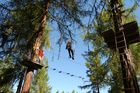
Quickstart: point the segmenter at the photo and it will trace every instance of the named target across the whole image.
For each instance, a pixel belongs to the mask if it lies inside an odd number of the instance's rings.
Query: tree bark
[[[120,51],[116,43],[116,47],[119,51],[120,55],[121,66],[123,81],[124,87],[123,91],[125,91],[125,93],[139,93],[139,90],[137,81],[134,69],[131,67],[129,58],[128,57],[126,52],[124,52],[128,50],[128,44],[126,44],[126,40],[124,35],[123,34],[124,42],[125,47]],[[121,11],[122,11],[119,6],[119,3],[121,6],[121,0],[111,0],[110,5],[112,11],[112,15],[114,27],[115,33],[119,32],[117,31],[122,31],[122,33],[124,33],[123,30],[125,29],[121,30],[119,29],[122,25],[122,20],[121,16],[122,17],[120,13],[118,12]]]
[[[48,13],[48,9],[50,0],[45,0],[46,4],[45,11],[43,14],[43,16],[41,20],[41,24],[38,31],[37,32],[35,37],[36,39],[34,43],[33,48],[32,58],[31,58],[33,62],[36,62],[37,61],[36,58],[38,54],[37,54],[41,45],[42,41],[40,40],[42,40],[42,36],[45,30],[46,23],[48,18],[47,19],[48,15],[47,17]],[[29,93],[30,88],[32,79],[33,78],[33,74],[34,70],[31,68],[29,68],[28,67],[26,76],[22,91],[22,93]]]
[[[32,80],[33,74],[33,69],[28,68],[27,71],[27,72],[24,83],[22,93],[29,93],[30,88]]]

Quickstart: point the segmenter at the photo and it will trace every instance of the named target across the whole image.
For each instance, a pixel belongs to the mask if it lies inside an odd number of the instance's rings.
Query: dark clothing
[[[67,42],[66,49],[71,49],[72,47],[71,46],[71,42]]]
[[[72,56],[73,61],[74,59],[74,53],[72,49],[68,49],[70,59]]]
[[[71,46],[71,42],[67,42],[66,48],[68,51],[70,59],[71,57],[74,61],[74,54],[73,50]]]

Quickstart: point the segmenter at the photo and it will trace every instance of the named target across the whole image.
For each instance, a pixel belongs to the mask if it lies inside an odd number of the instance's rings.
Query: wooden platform
[[[126,37],[126,41],[127,45],[134,44],[132,43],[140,42],[140,37],[138,29],[138,26],[136,21],[134,21],[129,23],[128,23],[124,25],[123,25],[125,37]],[[108,47],[112,49],[116,49],[115,42],[115,34],[113,30],[111,29],[109,30],[102,33],[102,34],[106,43],[107,43]],[[120,47],[124,46],[123,43],[121,43],[123,36],[122,32],[121,31],[117,31],[119,32],[116,32],[116,37],[118,42],[119,41],[117,45],[119,45],[116,47]]]
[[[29,68],[37,70],[42,68],[43,66],[44,65],[40,65],[40,64],[36,62],[32,62],[31,60],[23,60],[21,64]]]

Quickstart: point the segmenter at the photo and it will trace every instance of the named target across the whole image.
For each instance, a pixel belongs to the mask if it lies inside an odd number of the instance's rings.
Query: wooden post
[[[45,30],[46,24],[46,22],[48,18],[47,19],[48,15],[47,17],[48,13],[48,9],[50,0],[44,0],[44,3],[46,3],[45,11],[44,12],[41,20],[41,24],[38,30],[35,35],[36,40],[35,41],[34,45],[33,46],[33,50],[34,50],[32,54],[32,61],[35,62],[36,62],[36,60],[37,54],[41,45],[42,40],[42,36]],[[30,88],[31,84],[31,83],[33,76],[34,69],[30,67],[28,67],[27,72],[24,83],[22,91],[22,93],[29,93]]]
[[[30,88],[32,80],[33,74],[33,69],[28,68],[27,71],[25,78],[24,84],[23,87],[22,93],[29,93]]]
[[[100,93],[99,84],[98,82],[97,87],[97,93]]]

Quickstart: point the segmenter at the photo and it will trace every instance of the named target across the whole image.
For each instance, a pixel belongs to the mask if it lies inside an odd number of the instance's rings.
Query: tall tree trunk
[[[113,21],[115,33],[116,36],[118,32],[121,32],[123,36],[122,40],[124,41],[123,44],[122,48],[119,48],[117,45],[117,39],[115,40],[116,44],[116,48],[118,48],[120,55],[121,66],[123,79],[124,89],[122,89],[126,92],[124,93],[139,93],[138,83],[137,82],[135,72],[131,65],[130,66],[130,62],[132,65],[132,61],[130,61],[128,57],[129,57],[131,56],[127,56],[131,54],[126,52],[126,51],[131,52],[129,51],[128,50],[128,44],[126,43],[126,39],[124,33],[124,28],[122,28],[122,24],[121,11],[122,11],[120,7],[122,3],[121,4],[121,0],[111,0],[110,4],[111,6]]]
[[[48,18],[47,19],[48,15],[47,17],[48,13],[49,1],[51,0],[44,0],[44,1],[46,4],[45,8],[45,12],[44,12],[41,20],[41,24],[38,31],[37,32],[35,37],[36,39],[33,46],[32,58],[31,58],[33,62],[36,62],[37,61],[36,58],[38,55],[37,55],[42,42],[42,37],[45,30],[46,23]],[[28,67],[27,72],[24,83],[22,91],[22,93],[29,93],[30,88],[31,84],[31,83],[33,76],[34,69],[30,68],[29,69]]]
[[[98,82],[97,87],[97,93],[100,93],[99,84]]]
[[[30,88],[32,79],[33,77],[33,69],[28,68],[27,71],[24,83],[22,91],[22,93],[29,93]]]

